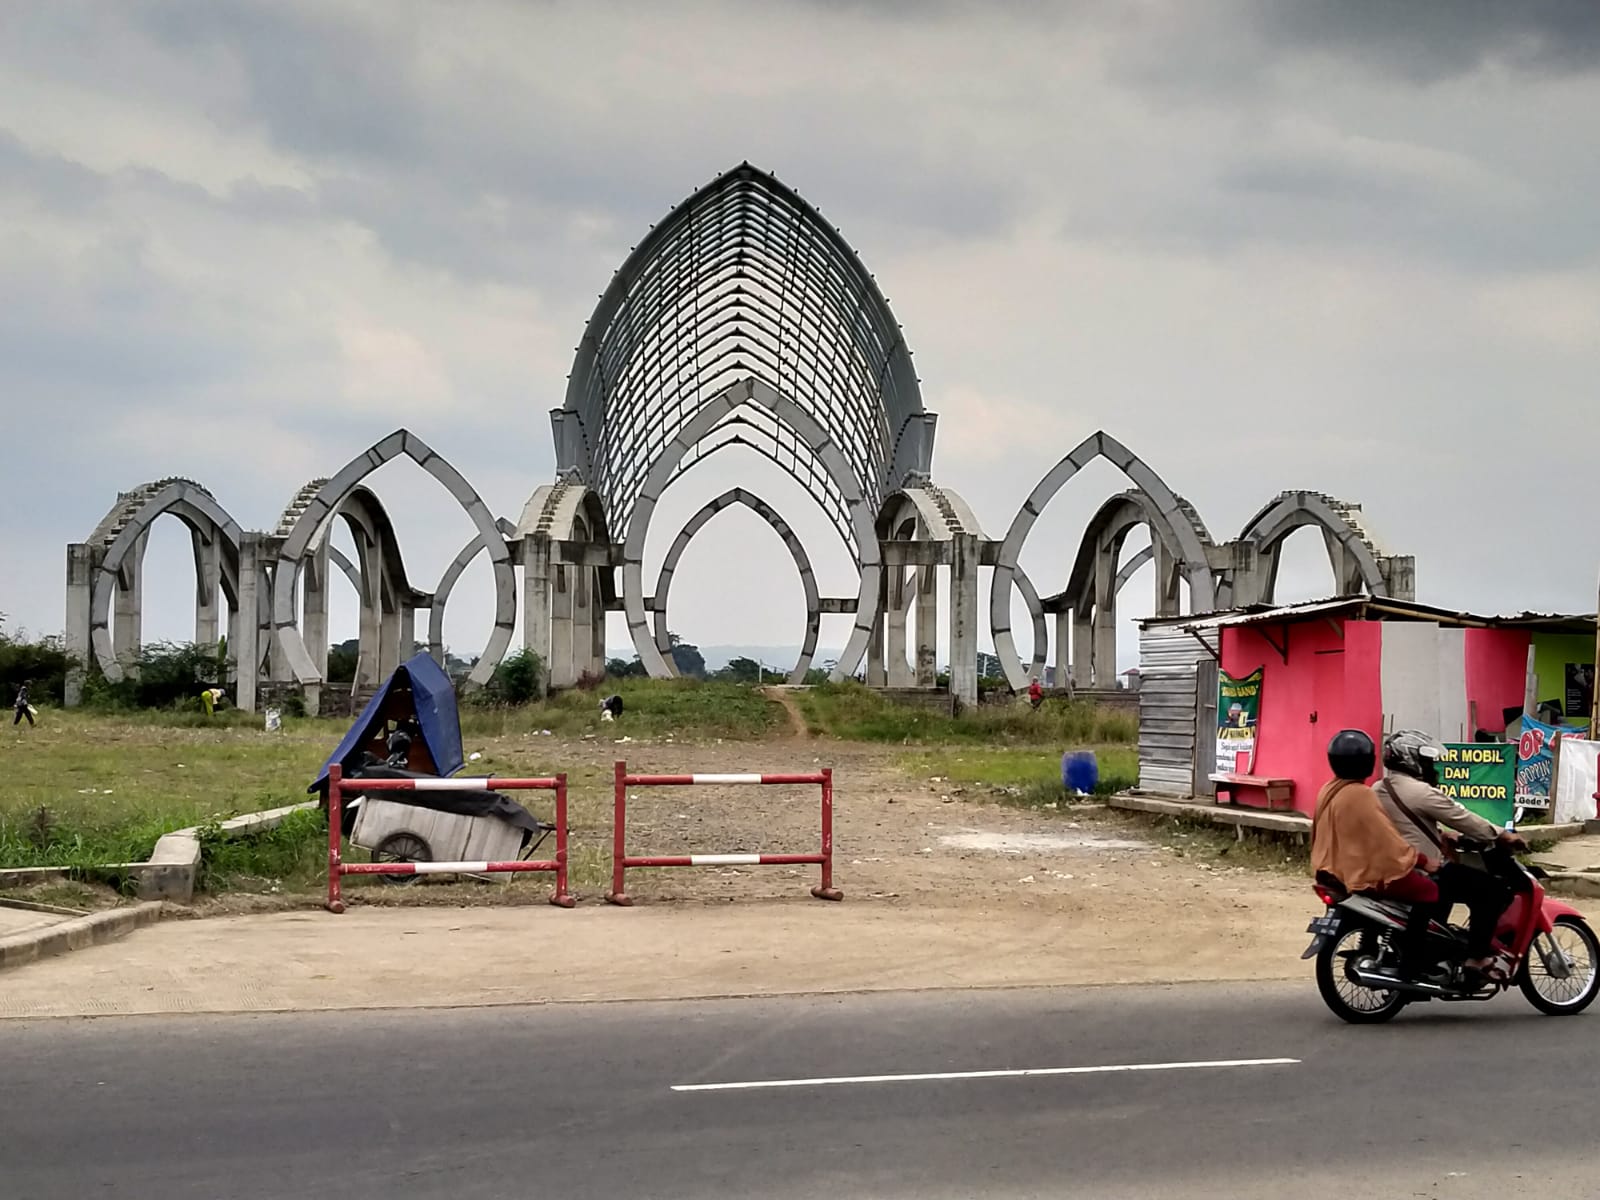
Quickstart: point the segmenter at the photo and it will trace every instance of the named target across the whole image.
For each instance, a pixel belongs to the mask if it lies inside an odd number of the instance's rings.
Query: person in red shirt
[[[1030,681],[1027,693],[1032,708],[1036,710],[1041,706],[1043,693],[1041,685],[1037,677],[1033,677]]]

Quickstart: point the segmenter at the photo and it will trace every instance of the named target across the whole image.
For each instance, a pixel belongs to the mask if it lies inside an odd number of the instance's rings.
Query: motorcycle
[[[1410,904],[1347,892],[1335,878],[1320,872],[1313,888],[1327,910],[1307,927],[1314,938],[1301,959],[1316,958],[1316,978],[1322,998],[1332,1012],[1352,1024],[1377,1024],[1393,1019],[1408,1003],[1430,1000],[1471,1001],[1491,999],[1515,984],[1534,1007],[1546,1015],[1574,1015],[1586,1009],[1600,993],[1600,941],[1579,911],[1546,895],[1540,882],[1545,872],[1522,864],[1505,846],[1461,840],[1457,857],[1505,882],[1515,895],[1498,922],[1492,945],[1495,962],[1485,972],[1469,968],[1465,930],[1436,919],[1430,922],[1419,961],[1425,966],[1413,979],[1398,978],[1399,951],[1410,913]]]

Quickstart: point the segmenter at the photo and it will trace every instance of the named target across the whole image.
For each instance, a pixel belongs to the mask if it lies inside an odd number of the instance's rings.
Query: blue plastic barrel
[[[1099,780],[1098,763],[1094,751],[1069,751],[1063,755],[1061,762],[1062,780],[1064,787],[1069,791],[1093,795]]]

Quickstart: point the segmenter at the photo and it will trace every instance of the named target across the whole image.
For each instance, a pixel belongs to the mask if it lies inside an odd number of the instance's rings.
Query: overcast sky
[[[0,613],[35,632],[61,629],[64,543],[84,539],[121,490],[170,474],[202,480],[245,528],[270,528],[291,493],[403,424],[431,442],[509,519],[554,468],[547,410],[560,405],[575,343],[600,290],[649,225],[709,178],[744,159],[778,173],[838,224],[878,279],[907,333],[929,408],[941,414],[934,469],[1000,538],[1033,483],[1085,435],[1105,427],[1195,503],[1220,542],[1281,489],[1305,487],[1360,501],[1388,548],[1416,555],[1420,599],[1482,610],[1594,609],[1600,503],[1600,6],[1589,0],[954,2],[631,3],[54,0],[6,7],[0,19],[0,487]],[[742,508],[719,517],[694,544],[673,584],[672,627],[700,644],[799,642],[802,592],[782,544]],[[764,465],[727,454],[671,492],[650,542],[657,563],[683,518],[734,481],[757,487],[805,534],[828,594],[854,594],[847,560],[806,497]],[[413,583],[428,590],[473,529],[444,491],[406,463],[383,469],[373,484],[397,517]],[[1075,481],[1035,528],[1023,561],[1043,593],[1061,588],[1085,518],[1124,482],[1102,464]],[[148,558],[146,637],[190,636],[192,579],[181,525],[161,521]],[[452,603],[447,640],[465,654],[481,648],[493,608],[481,563]],[[1304,598],[1328,590],[1313,534],[1293,540],[1284,594]],[[1123,596],[1127,615],[1150,611],[1148,571]],[[335,598],[334,636],[354,633],[354,598]],[[848,619],[824,626],[824,644],[842,645]]]

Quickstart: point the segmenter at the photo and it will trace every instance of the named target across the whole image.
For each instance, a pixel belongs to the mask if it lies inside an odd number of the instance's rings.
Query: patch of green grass
[[[1050,751],[964,747],[907,756],[901,763],[906,770],[921,777],[947,779],[955,783],[985,787],[999,793],[1006,801],[1034,807],[1061,801],[1065,795],[1061,779],[1060,754]],[[1137,778],[1137,751],[1123,746],[1088,747],[1096,752],[1100,776],[1096,795],[1108,795],[1132,786]]]
[[[46,712],[38,728],[20,736],[0,737],[0,867],[79,866],[146,859],[160,835],[218,818],[304,801],[304,789],[344,729],[344,721],[288,721],[280,733],[265,734],[257,718],[246,725],[237,720],[192,723],[186,713],[95,713],[78,710]]]
[[[824,684],[794,694],[812,734],[869,742],[951,742],[1027,746],[1071,747],[1131,744],[1137,740],[1137,722],[1131,715],[1087,704],[1051,701],[1035,712],[1027,703],[984,705],[955,716],[897,703],[858,683],[849,681],[839,684]]]
[[[328,832],[323,812],[313,808],[289,814],[277,827],[244,837],[224,837],[215,821],[200,826],[202,858],[197,885],[203,891],[240,890],[305,890],[324,882],[327,862]]]
[[[594,690],[573,689],[531,705],[501,708],[464,706],[461,711],[463,736],[489,737],[546,730],[562,736],[601,731],[640,738],[674,737],[685,740],[717,737],[754,741],[770,734],[786,721],[782,707],[752,687],[734,683],[688,679],[661,680],[630,678],[608,680]],[[616,724],[599,721],[599,702],[612,693],[622,697],[624,709]]]

